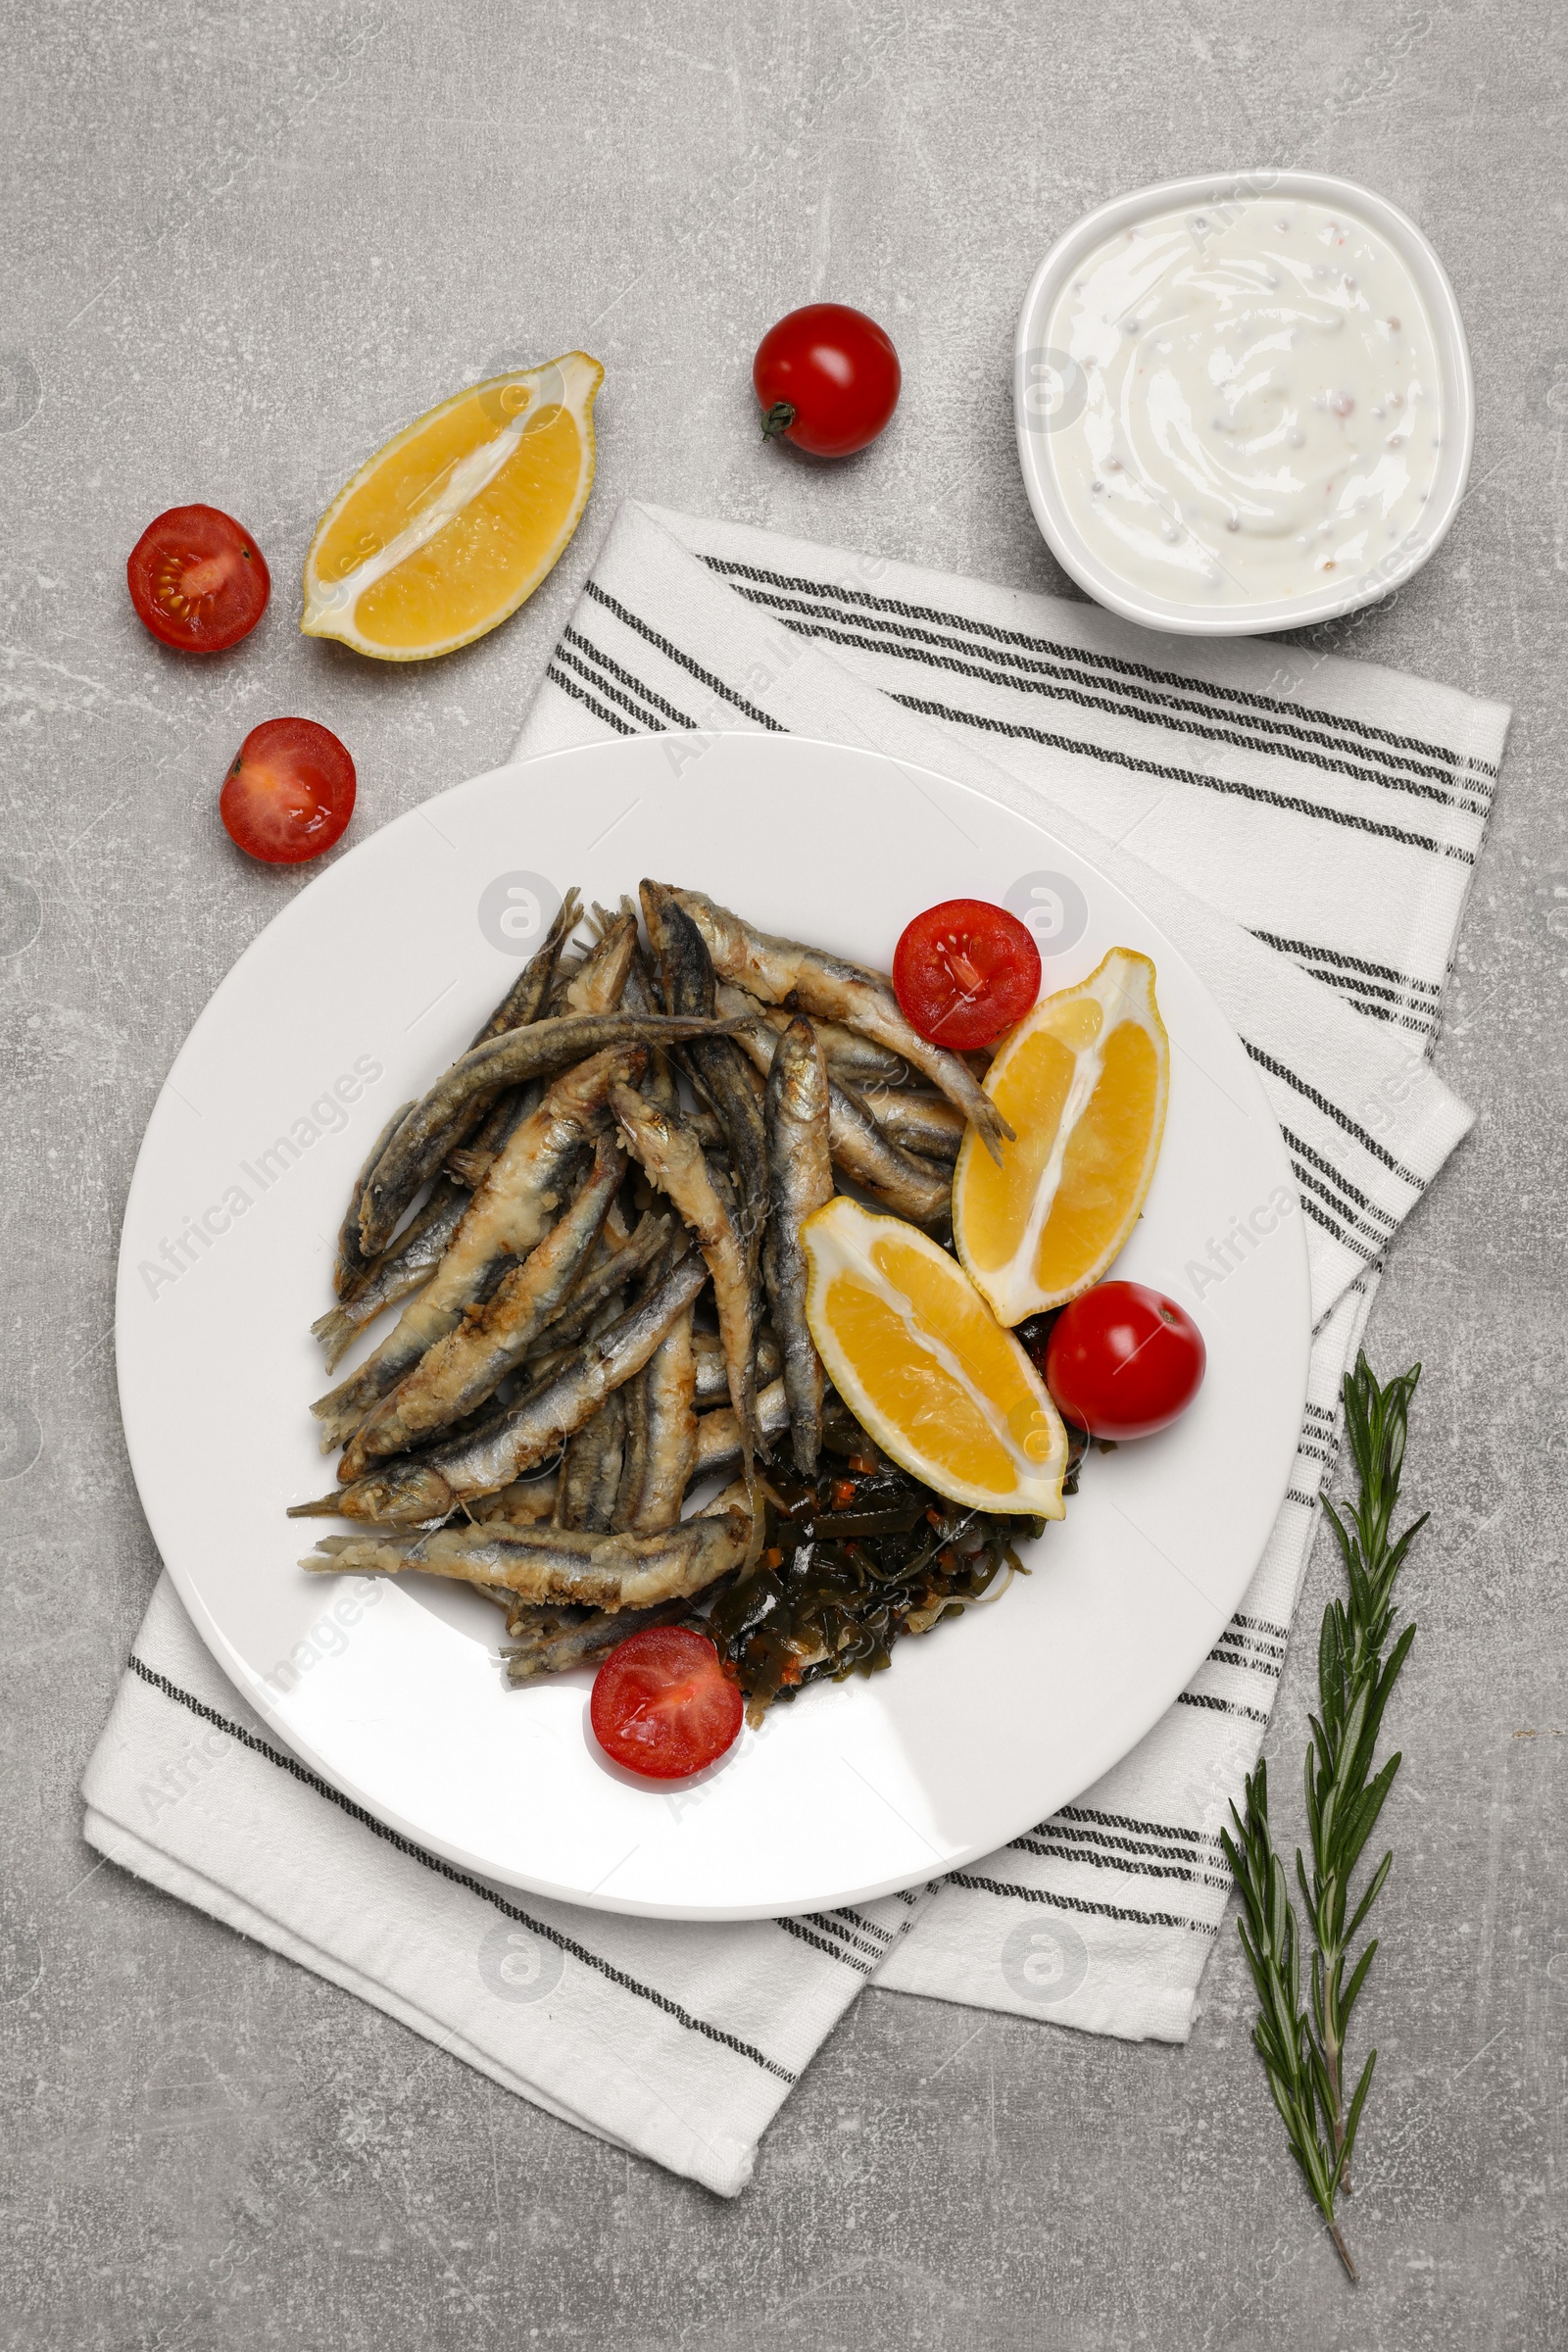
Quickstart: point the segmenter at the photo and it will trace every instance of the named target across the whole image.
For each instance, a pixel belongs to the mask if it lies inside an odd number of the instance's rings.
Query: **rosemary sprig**
[[[1384,1656],[1394,1621],[1393,1588],[1425,1514],[1395,1540],[1390,1534],[1399,1489],[1410,1402],[1420,1376],[1419,1365],[1380,1386],[1362,1353],[1345,1385],[1346,1419],[1359,1494],[1347,1520],[1325,1499],[1347,1573],[1348,1597],[1332,1599],[1324,1613],[1318,1651],[1319,1704],[1305,1757],[1305,1799],[1312,1859],[1310,1879],[1299,1847],[1296,1872],[1311,1936],[1308,2002],[1301,1998],[1302,1936],[1269,1824],[1266,1767],[1262,1759],[1246,1784],[1246,1818],[1231,1808],[1237,1835],[1220,1834],[1244,1902],[1239,1927],[1260,2006],[1253,2036],[1291,2145],[1351,2282],[1359,2277],[1337,2219],[1336,2199],[1350,2194],[1349,2164],[1377,2056],[1372,2050],[1347,2103],[1345,2054],[1348,2030],[1378,1945],[1374,1937],[1345,1980],[1350,1949],[1393,1867],[1392,1851],[1378,1864],[1346,1924],[1351,1878],[1400,1765],[1397,1751],[1373,1774],[1374,1751],[1385,1709],[1415,1635],[1408,1623]]]

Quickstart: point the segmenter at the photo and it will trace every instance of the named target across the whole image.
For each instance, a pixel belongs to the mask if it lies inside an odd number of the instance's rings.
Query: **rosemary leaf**
[[[1382,1386],[1361,1354],[1345,1385],[1346,1426],[1357,1484],[1356,1503],[1343,1514],[1325,1497],[1324,1507],[1338,1542],[1348,1596],[1328,1602],[1318,1643],[1319,1701],[1304,1757],[1304,1803],[1311,1867],[1298,1847],[1295,1870],[1311,1937],[1306,2004],[1301,1997],[1302,1935],[1269,1823],[1266,1767],[1261,1759],[1245,1786],[1245,1813],[1231,1807],[1235,1835],[1222,1830],[1221,1840],[1243,1900],[1238,1929],[1260,2005],[1252,2035],[1291,2147],[1352,2284],[1359,2277],[1340,2227],[1336,2200],[1350,2194],[1349,2166],[1377,2056],[1370,2051],[1351,2094],[1346,2097],[1346,2036],[1379,1944],[1374,1937],[1351,1963],[1351,1948],[1393,1868],[1392,1851],[1375,1866],[1346,1926],[1352,1878],[1401,1763],[1397,1751],[1372,1770],[1384,1713],[1415,1636],[1407,1624],[1385,1655],[1394,1621],[1393,1589],[1425,1514],[1391,1541],[1419,1364]]]

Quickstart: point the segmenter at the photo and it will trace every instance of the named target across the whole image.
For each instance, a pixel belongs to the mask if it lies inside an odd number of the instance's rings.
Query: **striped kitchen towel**
[[[511,1895],[413,1847],[351,1806],[287,1754],[236,1699],[162,1582],[85,1785],[88,1839],[125,1866],[353,1989],[549,2110],[731,2194],[748,2179],[760,2133],[809,2055],[865,1982],[1131,2037],[1186,2039],[1229,1887],[1217,1833],[1258,1751],[1280,1676],[1322,1482],[1339,1446],[1341,1382],[1364,1328],[1387,1244],[1470,1123],[1429,1064],[1441,1000],[1501,753],[1508,713],[1439,685],[1272,643],[1165,641],[1075,605],[628,503],[617,518],[515,746],[518,759],[623,732],[766,728],[865,745],[954,777],[1024,810],[1113,876],[1184,949],[1237,1027],[1281,1123],[1306,1220],[1315,1323],[1308,1395],[1292,1485],[1250,1591],[1188,1692],[1130,1757],[1057,1815],[931,1890],[808,1919],[718,1926],[639,1921]],[[1220,1236],[1188,1271],[1195,1301],[1237,1265],[1245,1237]],[[1039,909],[1042,951],[1054,948],[1050,901]]]
[[[692,1925],[595,1913],[489,1885],[380,1824],[294,1757],[245,1705],[191,1625],[166,1574],[160,1578],[106,1728],[83,1778],[86,1840],[110,1860],[368,2000],[432,2042],[555,2114],[729,2196],[746,2184],[760,2134],[821,2041],[918,1911],[918,1896],[897,1896],[811,1920]]]

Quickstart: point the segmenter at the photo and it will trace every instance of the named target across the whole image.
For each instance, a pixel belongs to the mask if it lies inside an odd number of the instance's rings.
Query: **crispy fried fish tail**
[[[514,1687],[582,1665],[597,1664],[608,1652],[634,1633],[680,1620],[690,1614],[690,1602],[683,1597],[643,1609],[592,1610],[519,1604],[508,1618],[508,1636],[520,1637],[516,1646],[505,1650],[508,1681]]]
[[[585,1015],[612,1012],[621,1003],[627,977],[638,950],[636,917],[624,911],[611,916],[596,906],[594,912],[603,924],[601,935],[576,973],[567,981],[563,994],[563,1009],[568,1013]]]
[[[568,939],[581,918],[581,900],[576,886],[569,887],[541,946],[472,1041],[471,1050],[514,1028],[532,1025],[544,1015],[561,957]]]

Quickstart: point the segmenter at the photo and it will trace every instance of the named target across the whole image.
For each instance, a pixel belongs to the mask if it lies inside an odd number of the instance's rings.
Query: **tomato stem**
[[[762,420],[762,431],[764,439],[776,438],[786,433],[795,420],[797,412],[794,404],[781,400],[773,404],[766,412]]]

